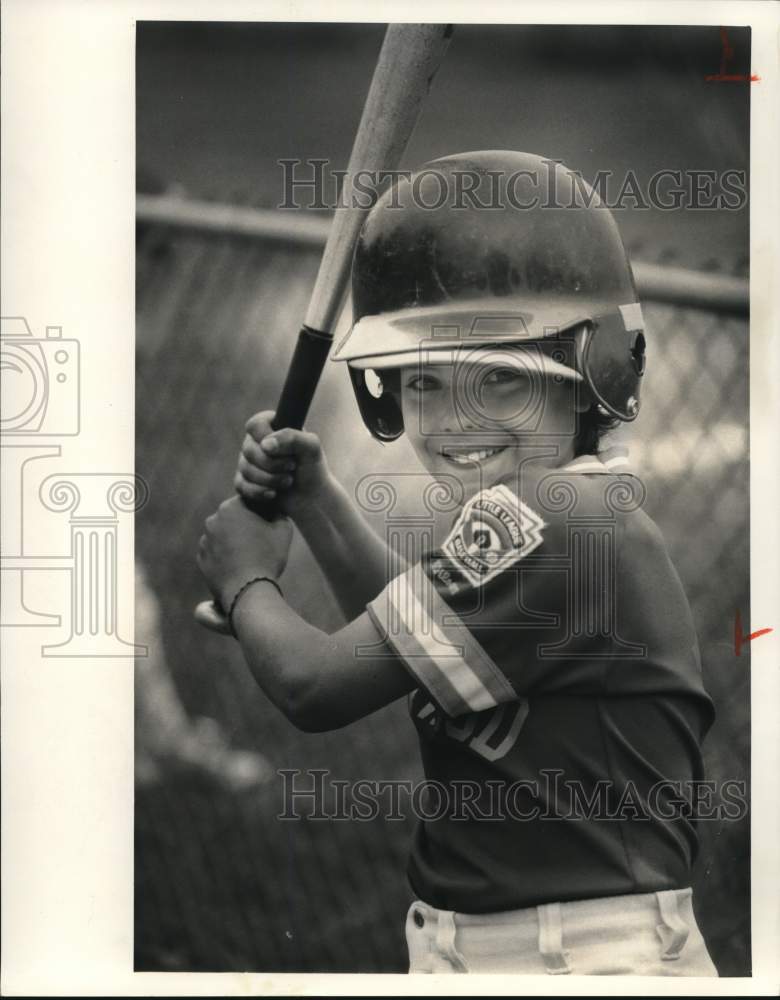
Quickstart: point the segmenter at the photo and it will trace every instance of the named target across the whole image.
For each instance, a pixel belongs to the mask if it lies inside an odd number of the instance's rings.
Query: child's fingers
[[[244,479],[238,472],[234,479],[234,486],[239,496],[243,499],[249,501],[265,499],[270,499],[276,496],[276,490],[251,483]]]
[[[262,485],[254,483],[247,479],[238,471],[234,478],[234,487],[239,495],[244,499],[250,501],[256,499],[267,499],[275,497],[278,493],[285,493],[291,484],[287,482],[278,487],[273,484]]]
[[[247,483],[264,487],[279,488],[289,487],[292,483],[292,476],[289,471],[272,472],[261,468],[249,462],[243,454],[239,457],[238,466],[238,473]]]
[[[264,451],[274,457],[288,455],[306,459],[318,458],[321,453],[321,444],[317,435],[311,432],[302,431],[289,428],[285,428],[274,432],[262,439],[261,446]]]
[[[253,415],[245,424],[245,430],[252,438],[258,442],[273,431],[272,421],[276,411],[268,411],[262,411]]]
[[[249,464],[268,472],[282,473],[294,471],[296,464],[295,459],[289,456],[275,456],[269,453],[259,444],[247,435],[242,445],[240,456],[244,458]]]

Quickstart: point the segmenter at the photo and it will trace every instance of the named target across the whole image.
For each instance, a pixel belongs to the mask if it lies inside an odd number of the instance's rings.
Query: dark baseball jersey
[[[642,509],[643,489],[640,480],[623,472],[621,455],[583,456],[557,471],[522,464],[515,476],[478,493],[463,507],[443,544],[394,580],[368,607],[372,620],[419,685],[410,697],[410,710],[419,734],[426,780],[413,801],[420,815],[409,867],[411,886],[422,900],[443,909],[477,913],[513,909],[550,902],[654,891],[687,886],[696,849],[695,821],[686,803],[703,777],[700,744],[712,721],[712,704],[702,685],[698,646],[687,601],[658,529]]]

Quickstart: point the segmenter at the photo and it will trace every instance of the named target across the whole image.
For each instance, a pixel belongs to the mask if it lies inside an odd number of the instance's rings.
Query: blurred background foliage
[[[319,251],[291,243],[185,233],[160,224],[139,224],[137,232],[136,466],[152,490],[136,525],[138,640],[151,646],[137,673],[136,968],[143,970],[405,971],[403,916],[411,897],[404,875],[411,820],[360,823],[277,820],[283,802],[276,768],[328,768],[334,780],[416,778],[420,776],[416,737],[403,701],[341,732],[307,735],[295,731],[254,687],[234,643],[196,629],[190,613],[205,593],[193,558],[203,519],[228,494],[244,422],[253,411],[274,405],[316,271]],[[748,169],[749,87],[704,82],[720,66],[721,46],[717,28],[496,27],[459,25],[403,165],[462,149],[519,148],[561,159],[588,178],[606,168],[645,180],[657,169]],[[202,24],[139,22],[137,36],[137,145],[139,190],[272,209],[282,200],[280,158],[328,158],[336,170],[345,164],[383,32],[381,25]],[[734,613],[749,623],[748,326],[746,318],[648,301],[649,367],[642,414],[633,429],[633,452],[648,487],[648,510],[661,527],[692,604],[708,687],[719,714],[705,745],[709,779],[749,780],[749,646],[734,656]],[[702,823],[694,892],[700,922],[722,976],[749,972],[749,820]],[[615,214],[633,260],[747,276],[748,208],[740,212],[624,210]],[[344,370],[329,364],[308,423],[322,438],[333,470],[349,490],[372,471],[398,478],[400,515],[418,509],[421,478],[405,441],[382,447],[363,430]],[[284,582],[289,601],[311,622],[329,630],[342,619],[305,545],[297,538]],[[749,34],[732,27],[733,72],[748,72]]]

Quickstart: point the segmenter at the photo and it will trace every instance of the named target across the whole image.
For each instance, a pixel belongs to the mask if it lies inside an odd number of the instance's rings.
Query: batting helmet
[[[352,274],[353,326],[332,357],[348,364],[362,417],[374,437],[392,441],[404,431],[397,390],[403,365],[462,362],[496,366],[499,356],[529,370],[585,382],[604,411],[626,422],[635,419],[639,408],[639,388],[645,365],[644,325],[631,269],[614,220],[593,189],[561,163],[530,154],[511,151],[484,151],[455,155],[432,161],[393,185],[369,212],[356,245]]]

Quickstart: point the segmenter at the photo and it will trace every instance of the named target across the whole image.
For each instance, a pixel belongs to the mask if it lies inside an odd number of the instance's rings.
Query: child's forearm
[[[259,581],[248,589],[237,604],[233,618],[233,624],[248,666],[256,682],[271,701],[291,721],[300,728],[307,688],[311,683],[317,647],[327,638],[322,632],[300,619],[289,607],[273,586]]]
[[[233,624],[248,666],[257,683],[268,697],[297,728],[310,732],[340,728],[386,705],[407,693],[414,686],[412,677],[384,644],[368,615],[364,614],[335,634],[329,636],[301,619],[270,584],[259,582],[248,589],[239,600],[233,615]]]
[[[295,516],[295,522],[323,571],[348,622],[364,611],[366,604],[379,594],[390,578],[404,569],[385,543],[370,527],[344,488],[332,478],[327,488],[320,495],[317,502]]]

